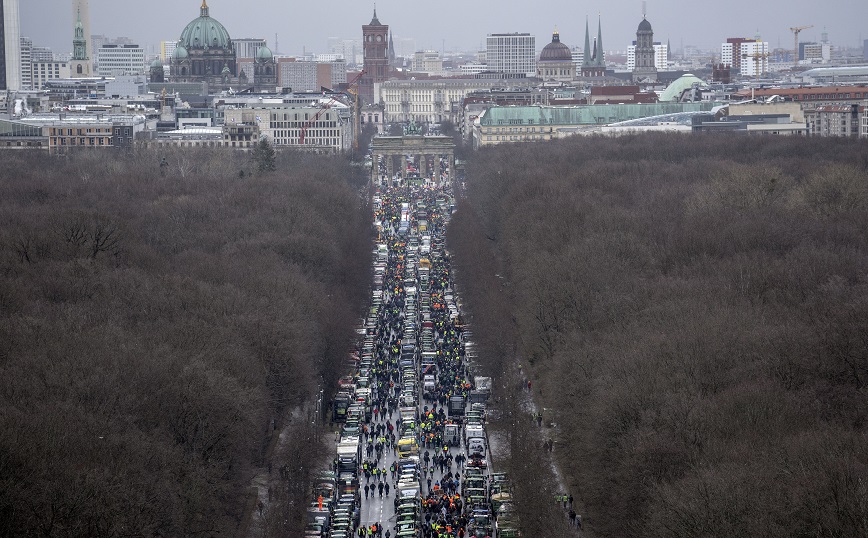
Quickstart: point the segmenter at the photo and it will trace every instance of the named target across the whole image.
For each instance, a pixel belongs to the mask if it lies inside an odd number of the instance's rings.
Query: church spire
[[[605,67],[605,63],[603,47],[601,27],[601,19],[602,18],[598,17],[598,34],[596,43],[597,53],[595,56],[595,64],[601,67]]]
[[[588,20],[586,16],[586,24],[585,41],[583,53],[583,66],[590,66],[592,61],[590,39],[589,32]]]
[[[84,27],[81,19],[80,8],[77,13],[77,20],[74,31],[73,50],[73,60],[82,61],[88,60],[87,51],[87,41],[84,35]]]

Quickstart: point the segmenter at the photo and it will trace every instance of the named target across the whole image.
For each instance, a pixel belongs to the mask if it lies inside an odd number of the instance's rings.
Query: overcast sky
[[[536,36],[537,49],[549,42],[556,26],[563,42],[570,46],[583,45],[585,17],[591,17],[591,33],[595,36],[598,13],[602,18],[604,49],[623,50],[635,39],[636,27],[643,17],[641,0],[618,0],[594,3],[571,0],[550,0],[540,3],[514,0],[380,0],[376,3],[379,21],[389,25],[395,37],[414,38],[418,49],[442,49],[445,41],[446,50],[478,50],[488,33],[529,32]],[[729,0],[720,3],[707,0],[648,0],[647,17],[653,26],[655,42],[670,40],[674,52],[683,44],[715,49],[728,37],[753,37],[757,32],[773,47],[791,48],[794,40],[788,27],[814,24],[814,28],[801,32],[801,41],[818,40],[825,27],[834,46],[859,46],[868,36],[868,0],[766,0]],[[361,25],[370,22],[374,3],[356,0],[307,1],[275,0],[208,0],[212,16],[225,25],[232,38],[250,37],[265,38],[273,48],[275,32],[279,34],[279,52],[299,55],[303,51],[326,52],[327,37],[361,38]],[[126,36],[144,46],[177,39],[186,24],[198,16],[201,0],[90,0],[92,33],[111,37]],[[35,45],[48,46],[58,52],[70,52],[72,47],[73,18],[70,0],[21,0],[21,35],[31,37]],[[710,5],[716,4],[720,11],[714,12]]]

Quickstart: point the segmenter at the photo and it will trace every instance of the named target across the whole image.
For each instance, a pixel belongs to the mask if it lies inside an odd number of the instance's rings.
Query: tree
[[[252,153],[252,158],[255,163],[257,171],[261,173],[273,171],[276,169],[276,157],[274,148],[266,137],[261,137],[259,142],[254,149]]]

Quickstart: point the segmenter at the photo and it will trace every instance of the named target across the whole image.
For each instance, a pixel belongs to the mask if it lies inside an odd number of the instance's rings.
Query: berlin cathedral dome
[[[218,21],[210,16],[207,0],[203,0],[200,9],[200,16],[192,21],[183,29],[172,60],[171,79],[176,82],[206,82],[215,86],[225,86],[237,81],[237,72],[235,47],[226,28]]]

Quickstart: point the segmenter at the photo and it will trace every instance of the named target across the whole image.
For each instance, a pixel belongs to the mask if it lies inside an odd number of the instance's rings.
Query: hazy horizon
[[[642,1],[634,0],[606,5],[585,4],[556,0],[523,11],[509,7],[518,2],[483,0],[469,3],[452,0],[424,4],[393,0],[379,0],[376,7],[379,21],[389,25],[394,37],[415,39],[417,49],[474,51],[484,47],[485,36],[490,33],[527,32],[535,35],[538,50],[550,41],[553,30],[558,29],[562,41],[570,47],[583,45],[586,17],[589,21],[592,37],[596,35],[598,15],[602,23],[604,50],[625,50],[635,38],[635,31],[642,18]],[[792,49],[793,43],[792,26],[815,25],[801,33],[799,41],[819,41],[824,28],[835,47],[862,46],[861,22],[868,19],[868,3],[854,4],[852,0],[828,0],[820,11],[812,1],[792,0],[784,13],[778,3],[762,3],[732,0],[725,10],[713,15],[693,2],[678,0],[651,0],[647,7],[647,17],[653,28],[655,41],[670,42],[674,52],[687,45],[714,50],[729,37],[752,37],[757,33],[774,48]],[[294,55],[310,52],[327,52],[327,38],[360,39],[362,26],[371,20],[374,3],[337,0],[326,9],[312,4],[290,5],[280,0],[261,0],[254,5],[236,0],[208,0],[211,16],[223,23],[232,38],[265,38],[273,48],[275,33],[279,34],[279,52]],[[162,40],[176,40],[187,23],[198,16],[201,0],[151,0],[142,11],[126,0],[90,0],[91,34],[112,37],[129,37],[149,51]],[[36,46],[47,46],[59,53],[71,51],[73,28],[71,0],[21,0],[21,35],[32,38]]]

